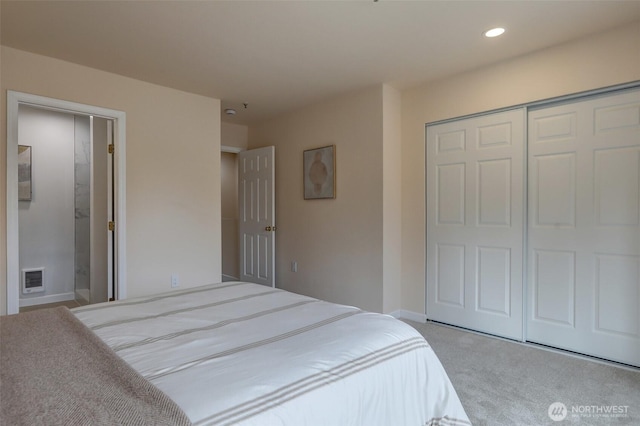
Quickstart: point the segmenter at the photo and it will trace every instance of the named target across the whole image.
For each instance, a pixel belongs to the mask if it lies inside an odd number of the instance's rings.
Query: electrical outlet
[[[297,272],[298,270],[298,265],[296,261],[292,261],[291,264],[291,272]]]
[[[178,287],[179,285],[179,279],[178,274],[172,274],[171,277],[171,287],[174,288]]]

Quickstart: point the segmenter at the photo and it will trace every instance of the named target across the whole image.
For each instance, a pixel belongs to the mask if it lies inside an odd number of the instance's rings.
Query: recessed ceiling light
[[[496,37],[502,35],[505,31],[505,29],[500,27],[498,27],[486,31],[485,33],[484,31],[484,36],[490,38]]]

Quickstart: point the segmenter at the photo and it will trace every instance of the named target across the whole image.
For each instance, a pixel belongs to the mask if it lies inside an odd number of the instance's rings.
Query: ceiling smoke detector
[[[231,116],[236,115],[236,110],[234,109],[229,108],[225,109],[225,111],[226,114]]]

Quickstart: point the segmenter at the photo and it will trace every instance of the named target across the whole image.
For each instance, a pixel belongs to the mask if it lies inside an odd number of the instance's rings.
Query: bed
[[[334,304],[277,289],[244,282],[227,282],[151,296],[72,309],[72,314],[145,380],[170,398],[195,425],[368,425],[469,425],[469,420],[441,364],[427,342],[410,326],[389,316],[366,312],[353,307]]]

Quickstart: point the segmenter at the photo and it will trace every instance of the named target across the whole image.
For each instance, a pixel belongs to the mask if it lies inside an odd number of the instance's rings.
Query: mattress
[[[226,282],[146,297],[76,308],[71,311],[133,368],[176,402],[195,425],[368,425],[469,425],[469,421],[453,387],[437,357],[423,337],[412,327],[390,316],[366,312],[354,307],[339,305],[269,287],[243,282]]]

